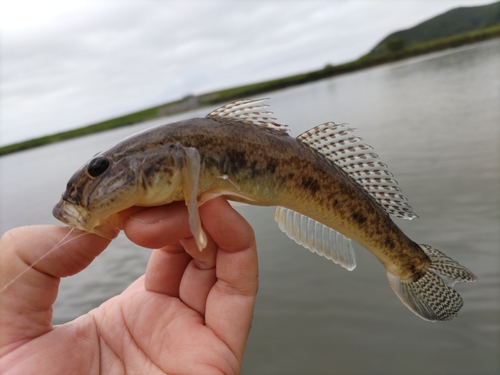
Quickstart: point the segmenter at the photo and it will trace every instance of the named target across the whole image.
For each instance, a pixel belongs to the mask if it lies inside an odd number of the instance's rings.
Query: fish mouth
[[[55,218],[67,225],[87,232],[96,234],[107,239],[114,239],[120,231],[117,218],[113,216],[103,219],[97,218],[91,214],[88,210],[83,207],[67,201],[62,198],[54,208],[52,213]]]

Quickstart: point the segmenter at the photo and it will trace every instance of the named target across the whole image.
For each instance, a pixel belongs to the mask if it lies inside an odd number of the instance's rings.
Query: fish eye
[[[105,172],[106,172],[109,167],[110,163],[108,159],[102,157],[98,157],[93,159],[89,162],[87,169],[88,174],[92,177],[97,177],[101,175]]]

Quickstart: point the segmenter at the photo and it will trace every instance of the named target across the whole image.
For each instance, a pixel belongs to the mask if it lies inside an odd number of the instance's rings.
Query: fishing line
[[[31,269],[38,263],[50,254],[59,248],[69,243],[74,240],[86,235],[90,233],[85,232],[74,237],[64,242],[68,237],[76,228],[71,228],[71,230],[55,245],[46,253],[41,256],[40,258],[35,261],[13,279],[4,286],[5,287],[0,288],[0,294],[5,290],[13,283],[17,280],[23,275]]]

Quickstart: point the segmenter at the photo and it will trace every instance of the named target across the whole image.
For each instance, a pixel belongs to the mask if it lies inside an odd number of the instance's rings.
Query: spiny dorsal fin
[[[275,219],[278,223],[280,229],[296,242],[313,252],[328,259],[350,271],[356,267],[356,263],[354,251],[350,239],[344,236],[340,233],[306,216],[292,210],[282,207],[277,206],[275,210]]]
[[[388,213],[403,219],[412,219],[418,217],[413,212],[392,174],[386,165],[380,161],[378,156],[368,144],[362,139],[351,135],[354,130],[346,124],[336,124],[331,121],[317,126],[299,135],[297,139],[305,143],[318,151],[341,168],[362,187],[369,192]]]
[[[220,107],[209,113],[206,117],[211,118],[220,118],[229,117],[238,119],[242,121],[256,125],[272,128],[281,131],[286,132],[288,131],[287,127],[276,122],[275,118],[271,116],[272,112],[266,111],[268,106],[263,104],[264,99],[253,100],[247,99],[232,102]]]

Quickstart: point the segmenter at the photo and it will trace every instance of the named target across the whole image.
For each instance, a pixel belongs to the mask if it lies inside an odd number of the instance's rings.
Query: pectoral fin
[[[186,147],[183,150],[183,163],[181,171],[182,179],[182,187],[186,204],[188,208],[189,216],[189,223],[191,232],[196,242],[198,249],[201,251],[207,246],[207,238],[203,230],[199,214],[197,197],[199,184],[200,170],[200,156],[196,148]]]

